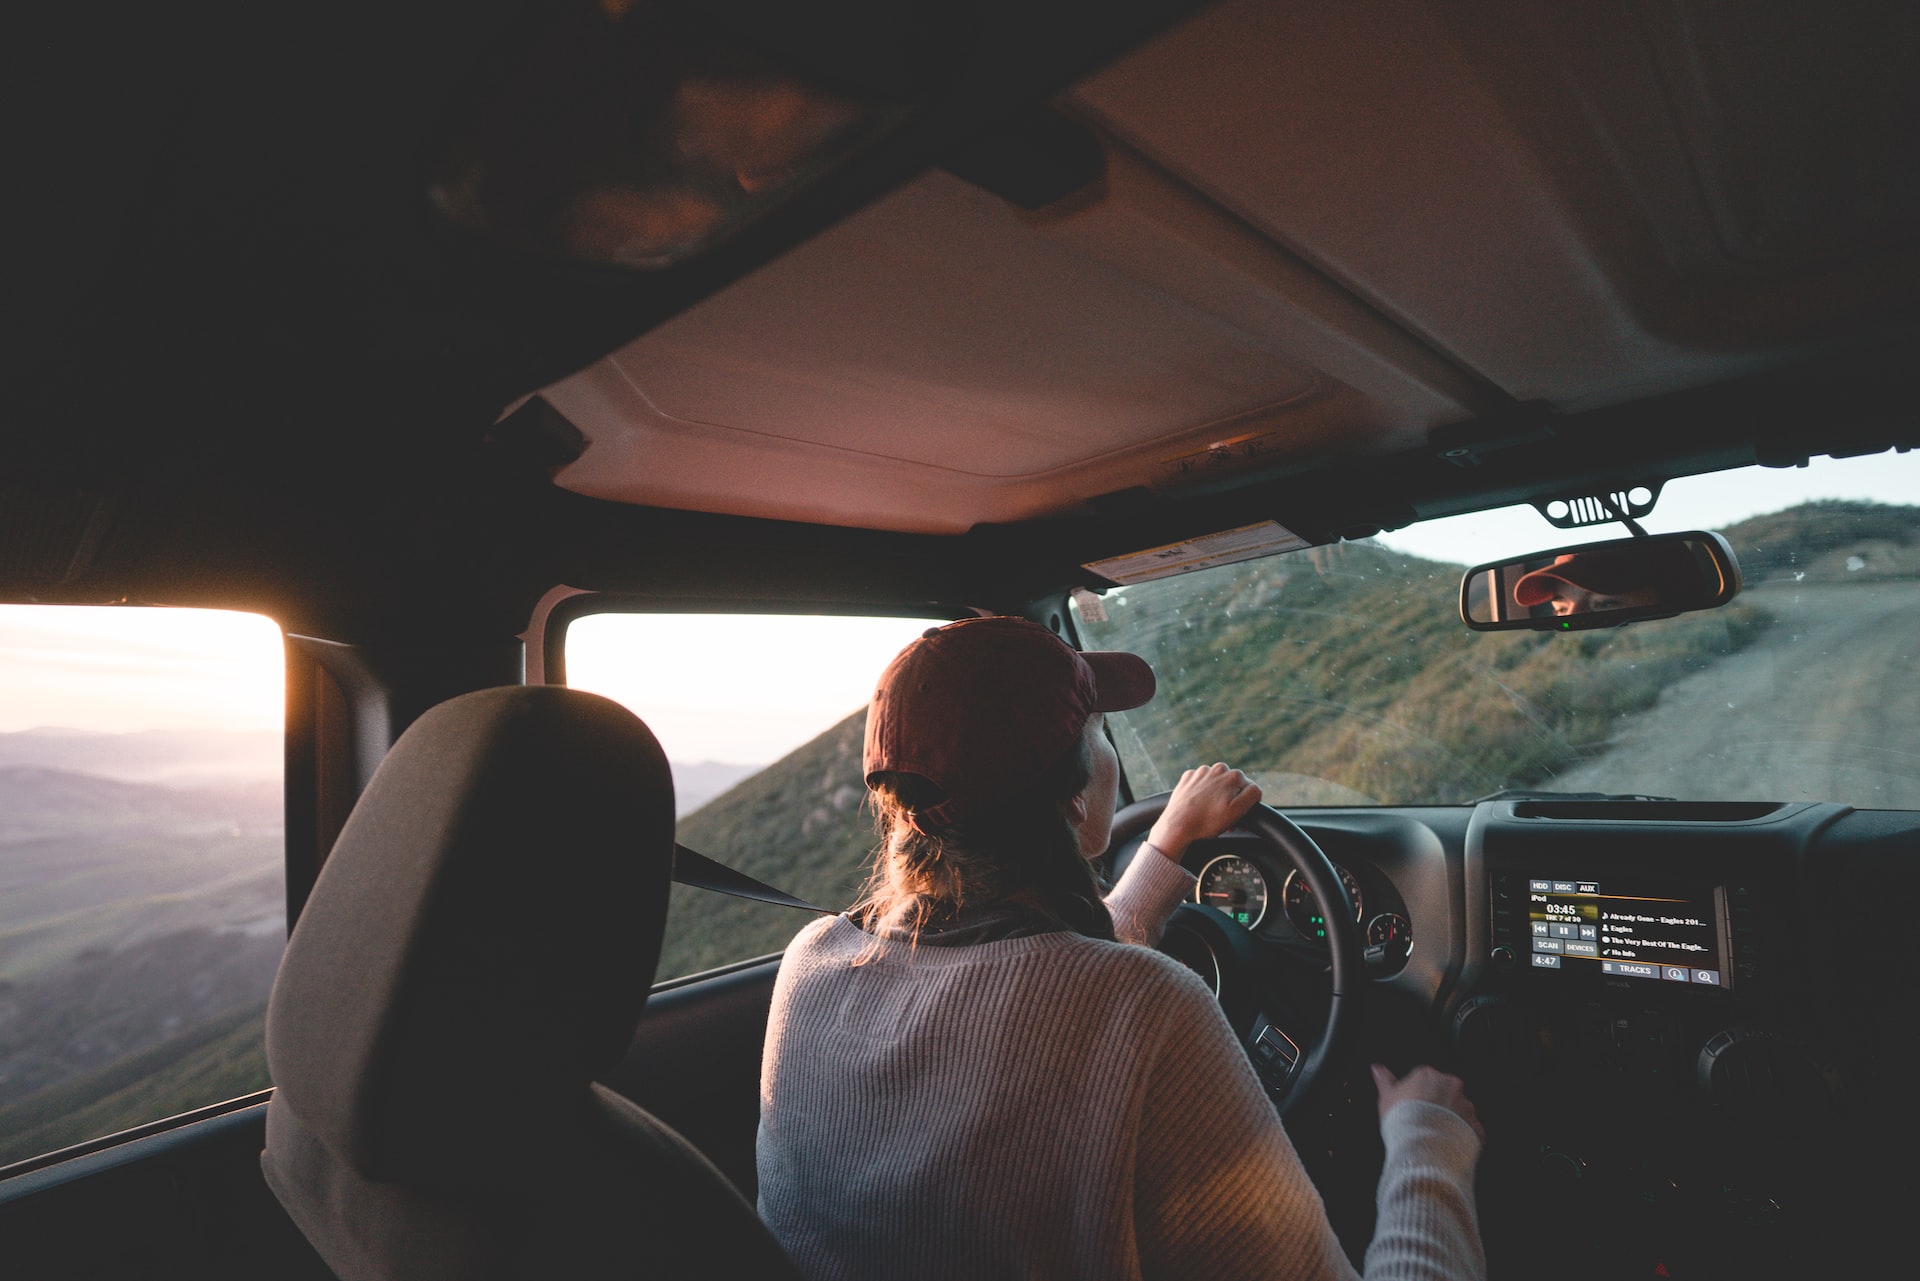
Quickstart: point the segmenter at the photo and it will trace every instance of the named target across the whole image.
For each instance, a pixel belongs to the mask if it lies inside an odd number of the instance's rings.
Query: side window
[[[263,1011],[286,934],[282,789],[283,652],[280,631],[266,618],[213,611],[112,607],[0,606],[0,1166],[261,1089],[269,1083],[263,1051]]]
[[[614,698],[641,716],[661,742],[673,766],[680,844],[828,909],[842,910],[855,898],[873,838],[861,767],[866,702],[881,670],[907,643],[938,621],[925,618],[602,613],[578,618],[567,627],[564,651],[568,684]],[[658,977],[665,980],[780,950],[809,917],[799,911],[675,885]]]

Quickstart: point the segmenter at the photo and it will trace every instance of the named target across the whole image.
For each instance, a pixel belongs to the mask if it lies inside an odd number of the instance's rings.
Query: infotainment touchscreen
[[[1626,882],[1529,878],[1527,897],[1532,966],[1539,971],[1591,966],[1606,975],[1635,980],[1712,987],[1725,986],[1726,961],[1720,892],[1716,889],[1657,887]]]

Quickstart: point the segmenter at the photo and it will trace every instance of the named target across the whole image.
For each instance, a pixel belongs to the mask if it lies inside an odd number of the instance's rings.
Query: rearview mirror
[[[1474,631],[1522,629],[1565,631],[1614,626],[1639,619],[1663,617],[1725,605],[1740,592],[1741,575],[1730,545],[1716,532],[1694,531],[1587,543],[1478,566],[1466,573],[1461,590],[1461,617]]]

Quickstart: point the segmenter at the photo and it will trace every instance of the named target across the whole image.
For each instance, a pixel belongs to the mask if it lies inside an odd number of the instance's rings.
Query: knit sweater
[[[1347,1278],[1355,1275],[1273,1107],[1212,994],[1190,970],[1148,947],[1097,940],[1063,931],[948,948],[879,940],[841,916],[810,923],[789,946],[775,986],[763,1064],[758,1160],[760,1214],[809,1279],[863,1278]],[[1486,1273],[1471,1189],[1480,1142],[1463,1119],[1436,1104],[1408,1100],[1386,1116],[1376,1235],[1365,1257],[1367,1278],[1468,1278]],[[1121,938],[1153,939],[1193,879],[1168,860],[1142,850],[1108,900]]]

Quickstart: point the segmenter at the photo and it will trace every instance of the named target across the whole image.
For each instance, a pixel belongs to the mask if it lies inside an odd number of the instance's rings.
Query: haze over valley
[[[0,1163],[264,1086],[267,1080],[258,1027],[285,933],[282,808],[278,736],[207,733],[86,734],[26,730],[0,735]],[[185,786],[126,781],[128,777],[194,779]],[[265,743],[271,749],[263,764],[247,750]]]

